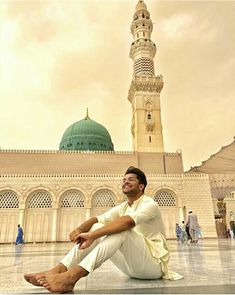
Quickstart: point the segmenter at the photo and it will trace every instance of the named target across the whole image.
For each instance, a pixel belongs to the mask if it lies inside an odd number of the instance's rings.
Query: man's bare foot
[[[67,272],[64,273],[52,275],[48,275],[36,276],[37,280],[41,286],[45,287],[46,289],[52,293],[65,293],[70,292],[73,290],[77,280],[72,279],[68,276]]]
[[[75,285],[78,280],[83,277],[89,274],[86,270],[79,266],[76,266],[65,272],[52,275],[40,275],[36,276],[36,278],[39,284],[44,287],[49,291],[53,293],[65,293],[73,291]]]
[[[37,278],[35,277],[49,275],[54,275],[59,273],[66,272],[67,270],[67,269],[64,265],[60,263],[60,264],[53,268],[49,270],[37,273],[26,274],[24,275],[24,279],[28,282],[34,285],[35,286],[41,286],[38,282]]]
[[[40,286],[41,285],[37,282],[36,277],[37,273],[32,273],[28,274],[24,274],[24,279],[28,282],[36,286]]]

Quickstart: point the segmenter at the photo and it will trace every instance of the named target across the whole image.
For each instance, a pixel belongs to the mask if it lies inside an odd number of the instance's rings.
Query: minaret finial
[[[88,111],[88,106],[86,109],[86,115],[85,119],[90,119]]]
[[[139,0],[136,6],[136,11],[143,10],[147,10],[147,7],[143,0]]]

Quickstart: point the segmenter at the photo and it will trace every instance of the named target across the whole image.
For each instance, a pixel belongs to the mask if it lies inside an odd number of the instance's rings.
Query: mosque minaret
[[[162,75],[155,77],[154,62],[153,60],[156,53],[156,46],[151,39],[151,33],[153,29],[153,25],[146,5],[143,0],[139,0],[135,10],[131,27],[131,32],[133,36],[133,41],[131,45],[130,54],[134,64],[133,69],[133,78],[129,90],[128,99],[132,105],[132,123],[131,130],[133,138],[133,150],[140,152],[164,152],[164,148],[163,139],[161,118],[160,95],[164,83]]]

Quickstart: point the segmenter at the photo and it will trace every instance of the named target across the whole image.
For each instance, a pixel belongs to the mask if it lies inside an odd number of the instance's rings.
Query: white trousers
[[[148,246],[145,241],[144,237],[130,229],[129,230],[103,237],[94,241],[92,245],[88,248],[83,250],[79,250],[76,244],[65,257],[61,261],[68,269],[75,265],[79,265],[90,273],[94,270],[102,265],[105,261],[109,259],[124,273],[129,277],[143,279],[158,279],[162,277],[162,273],[161,266],[156,259],[152,256]],[[92,230],[99,228],[103,225],[97,223],[92,226]]]

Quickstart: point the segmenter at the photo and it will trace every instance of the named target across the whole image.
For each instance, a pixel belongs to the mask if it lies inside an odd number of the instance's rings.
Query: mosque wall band
[[[30,175],[26,176],[20,175],[2,175],[0,179],[0,243],[11,243],[15,240],[18,222],[23,226],[25,235],[25,242],[44,242],[67,241],[69,233],[87,218],[98,215],[118,204],[124,201],[125,197],[121,191],[121,182],[123,175],[102,175],[48,175],[44,176],[40,175]],[[182,174],[170,175],[147,175],[148,179],[148,185],[146,190],[146,194],[152,197],[158,204],[164,220],[166,234],[167,238],[175,238],[175,223],[186,219],[187,215],[187,209],[192,208],[197,214],[205,237],[216,237],[214,220],[212,199],[209,193],[209,180],[207,175],[199,174],[192,174],[188,175]]]

